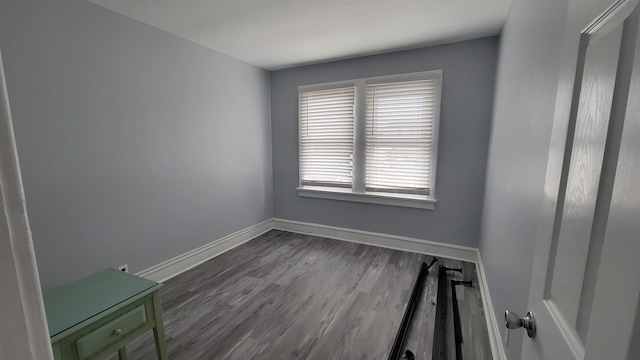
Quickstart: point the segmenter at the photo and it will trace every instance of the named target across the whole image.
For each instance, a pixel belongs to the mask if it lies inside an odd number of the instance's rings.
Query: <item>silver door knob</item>
[[[536,324],[534,316],[531,312],[527,312],[527,314],[523,319],[517,314],[506,309],[505,314],[505,325],[508,329],[512,329],[523,328],[527,331],[527,335],[531,338],[535,337],[536,331]]]

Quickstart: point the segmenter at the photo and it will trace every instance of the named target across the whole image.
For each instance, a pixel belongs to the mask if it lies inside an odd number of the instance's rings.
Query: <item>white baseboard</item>
[[[476,262],[477,256],[477,249],[473,248],[387,234],[370,232],[352,229],[280,219],[269,219],[260,223],[251,226],[160,263],[139,272],[136,275],[158,282],[163,282],[240,245],[245,243],[270,230],[276,229],[330,238],[345,241],[360,243],[374,246],[427,254],[465,261]]]
[[[330,238],[380,247],[444,257],[452,259],[476,262],[477,256],[477,249],[475,248],[412,238],[394,235],[337,227],[325,225],[287,220],[274,218],[274,228],[281,230]]]
[[[476,265],[480,286],[481,295],[484,309],[486,322],[493,358],[495,360],[507,360],[500,333],[501,328],[498,323],[491,300],[487,282],[484,270],[484,266],[482,262],[480,252],[477,250],[477,260]]]
[[[195,249],[138,272],[136,275],[158,282],[162,282],[182,273],[207,261],[221,254],[247,242],[264,233],[273,229],[273,219],[269,219],[260,223],[251,226],[231,234]]]

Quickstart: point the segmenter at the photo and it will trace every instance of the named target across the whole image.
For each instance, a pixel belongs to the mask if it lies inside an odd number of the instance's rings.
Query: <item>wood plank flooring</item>
[[[176,360],[215,359],[386,359],[390,350],[422,261],[430,262],[431,256],[393,250],[305,235],[273,230],[168,281],[161,291],[169,357]],[[457,287],[464,339],[463,350],[464,359],[491,359],[489,343],[474,264],[445,259],[441,259],[430,271],[408,335],[406,347],[416,354],[416,359],[431,359],[437,283],[437,266],[463,267],[465,273],[456,275],[457,279],[473,280],[473,288]],[[128,360],[156,359],[153,338],[151,334],[127,346]],[[451,304],[449,300],[448,359],[455,359]]]

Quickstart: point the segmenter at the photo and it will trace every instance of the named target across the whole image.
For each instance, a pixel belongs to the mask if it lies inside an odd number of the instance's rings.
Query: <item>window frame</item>
[[[441,98],[443,70],[430,70],[425,71],[363,78],[299,86],[298,91],[298,181],[297,191],[299,196],[380,204],[425,209],[434,209],[436,201],[436,178]],[[366,86],[371,85],[416,80],[435,80],[434,111],[433,109],[430,180],[430,195],[422,195],[380,192],[369,192],[365,191],[366,164]],[[304,92],[330,89],[353,86],[355,90],[354,107],[354,123],[353,172],[352,188],[345,188],[325,187],[302,185],[302,179],[300,158],[302,129],[300,119],[300,94]]]

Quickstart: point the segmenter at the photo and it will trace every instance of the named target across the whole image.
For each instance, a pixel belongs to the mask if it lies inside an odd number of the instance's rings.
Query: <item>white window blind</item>
[[[301,185],[314,186],[352,188],[353,176],[354,120],[354,112],[355,90],[354,86],[323,90],[307,91],[300,91],[299,96],[300,142],[300,169]]]
[[[436,79],[376,84],[367,84],[366,89],[366,191],[426,195],[431,195],[431,173],[434,112],[436,101]]]

